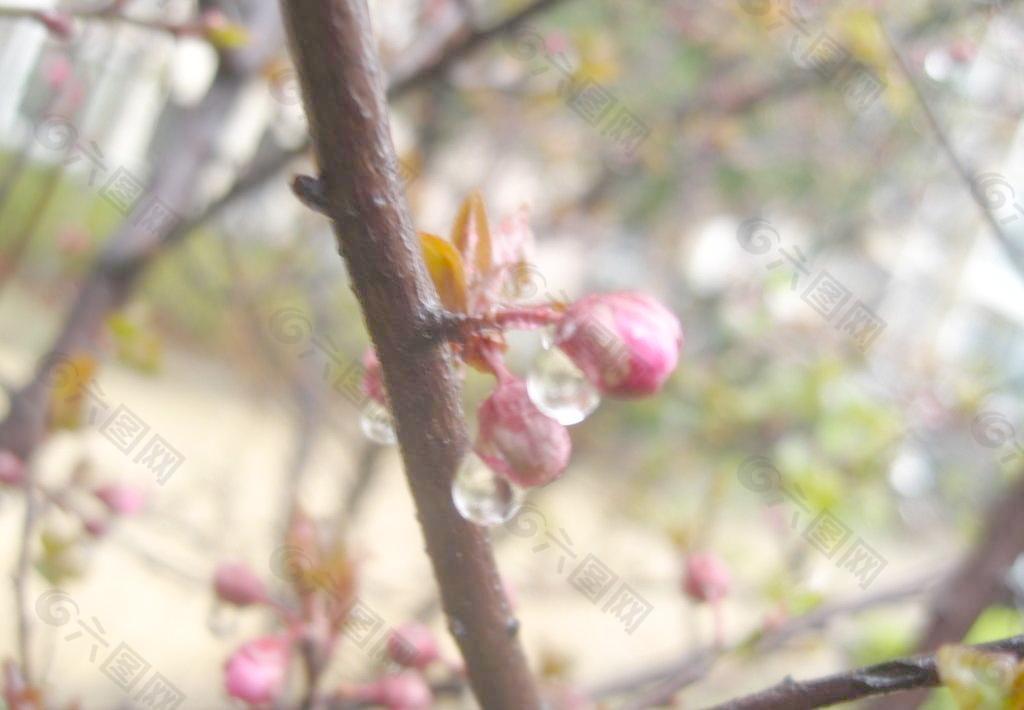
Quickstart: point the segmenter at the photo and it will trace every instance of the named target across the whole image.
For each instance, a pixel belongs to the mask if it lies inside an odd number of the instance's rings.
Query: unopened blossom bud
[[[239,606],[244,606],[264,602],[267,598],[266,590],[262,581],[247,565],[240,563],[223,563],[217,567],[214,577],[214,588],[218,598],[227,603]]]
[[[363,369],[362,387],[364,394],[382,405],[386,405],[386,401],[382,379],[381,366],[375,352],[372,348],[368,348],[365,352],[362,359]]]
[[[131,515],[140,511],[145,506],[145,493],[139,488],[124,484],[107,484],[93,489],[93,493],[113,514]]]
[[[683,341],[682,329],[677,318],[657,300],[646,294],[634,292],[589,295],[574,303],[568,310],[557,327],[555,341],[592,383],[604,394],[622,397],[641,397],[656,393],[675,368]]]
[[[10,485],[19,485],[24,481],[25,471],[25,467],[20,458],[10,451],[6,450],[0,450],[0,483]]]
[[[527,487],[545,485],[558,477],[567,467],[571,452],[571,441],[566,427],[543,414],[530,400],[525,383],[514,379],[503,380],[478,410],[478,434],[474,450],[493,470],[519,486]]]
[[[428,710],[433,707],[433,695],[428,683],[418,672],[406,671],[398,674],[385,676],[369,684],[361,686],[352,692],[353,699],[379,704],[390,710]]]
[[[44,10],[34,12],[35,18],[45,26],[48,31],[56,37],[60,39],[66,40],[71,38],[73,34],[73,20],[70,14],[56,11]]]
[[[60,88],[73,75],[73,69],[71,61],[65,55],[56,55],[49,58],[44,65],[44,79],[47,85],[52,89]]]
[[[548,690],[546,697],[552,710],[593,710],[596,706],[583,690],[575,686],[564,684],[558,684]]]
[[[400,665],[422,670],[439,659],[440,655],[437,641],[435,635],[425,624],[411,622],[401,626],[393,631],[389,637],[387,648],[388,655],[391,660]]]
[[[91,537],[98,538],[102,537],[109,531],[109,524],[107,520],[100,518],[89,518],[82,523],[85,530]]]
[[[272,702],[281,692],[284,686],[289,659],[289,644],[287,638],[280,636],[267,636],[251,640],[239,647],[226,662],[224,672],[226,692],[231,696],[253,704]]]
[[[695,600],[705,602],[716,602],[728,595],[731,585],[731,575],[724,562],[718,557],[711,553],[695,553],[688,556],[686,560],[683,588],[686,594]]]

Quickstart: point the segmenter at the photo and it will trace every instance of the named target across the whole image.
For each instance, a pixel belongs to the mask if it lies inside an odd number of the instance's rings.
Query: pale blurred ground
[[[239,612],[220,625],[227,630],[217,637],[208,627],[212,605],[208,579],[218,559],[243,559],[276,586],[269,559],[279,544],[283,510],[281,495],[295,432],[294,418],[281,402],[256,398],[225,362],[216,366],[181,353],[170,353],[163,373],[149,378],[111,362],[104,365],[98,381],[109,402],[126,404],[183,453],[186,460],[163,488],[94,430],[58,436],[39,459],[48,479],[64,475],[77,453],[87,449],[101,473],[148,488],[150,512],[122,522],[93,549],[85,576],[63,587],[78,606],[82,619],[96,617],[112,646],[125,642],[188,696],[184,708],[232,707],[221,693],[221,663],[235,645],[267,628],[268,618],[259,612]],[[686,648],[711,641],[710,612],[691,605],[678,592],[679,556],[662,534],[615,515],[622,496],[609,477],[589,476],[577,460],[568,475],[529,501],[542,510],[552,533],[563,528],[577,557],[559,569],[559,547],[545,545],[545,534],[506,535],[497,547],[501,570],[518,591],[522,638],[534,662],[546,651],[570,657],[573,677],[591,686],[667,660]],[[362,561],[364,580],[360,597],[390,625],[400,624],[435,595],[434,583],[395,450],[387,451],[349,540]],[[126,696],[98,669],[109,650],[101,648],[91,663],[89,636],[66,639],[77,630],[73,621],[62,627],[47,626],[34,616],[37,660],[57,698],[83,697],[86,709],[128,706]],[[784,669],[808,676],[838,668],[843,660],[828,645],[804,642],[756,670],[722,662],[705,682],[683,697],[689,708],[779,679]],[[355,409],[349,408],[342,433],[320,433],[301,496],[313,515],[330,516],[351,479],[361,442],[357,434]],[[654,608],[635,632],[628,635],[619,621],[588,600],[568,582],[568,575],[589,552],[639,592]],[[0,343],[0,371],[7,380],[20,381],[53,326],[29,298],[11,294],[0,303],[0,333],[24,333],[25,318],[39,319],[38,342],[4,337]],[[721,516],[714,532],[723,555],[748,561],[753,568],[735,570],[741,579],[770,564],[772,542],[749,512]],[[0,511],[0,565],[13,570],[21,522],[21,501],[5,492]],[[935,562],[921,557],[899,561],[915,543],[876,540],[891,562],[881,586],[893,585]],[[741,586],[725,609],[730,635],[759,623],[761,605]],[[853,578],[821,559],[814,585],[838,600],[859,593]],[[351,680],[372,667],[364,649],[343,645],[336,677]],[[14,650],[14,610],[9,586],[0,597],[0,615],[10,620],[0,638],[0,656]],[[35,599],[49,588],[43,579],[33,575],[30,597]],[[450,656],[454,649],[436,614],[432,624],[442,633]],[[742,534],[746,524],[758,533]]]

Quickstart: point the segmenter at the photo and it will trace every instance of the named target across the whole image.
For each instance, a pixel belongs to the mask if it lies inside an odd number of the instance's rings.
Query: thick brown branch
[[[807,681],[795,681],[790,676],[777,685],[760,692],[715,706],[708,710],[806,710],[909,689],[940,686],[934,655],[922,655],[887,662]],[[1024,657],[1024,635],[972,647],[982,651],[1011,654],[1019,659]]]
[[[298,73],[329,214],[382,367],[407,476],[451,630],[463,654],[470,682],[483,708],[523,710],[540,707],[539,695],[517,640],[485,531],[461,519],[449,494],[453,475],[467,447],[459,390],[446,346],[413,347],[426,315],[438,307],[437,295],[428,278],[397,176],[397,160],[390,137],[384,87],[365,0],[281,0],[290,47]]]

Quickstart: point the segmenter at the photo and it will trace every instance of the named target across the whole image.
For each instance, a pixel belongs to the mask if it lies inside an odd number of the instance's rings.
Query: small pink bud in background
[[[73,226],[68,226],[61,230],[56,237],[56,242],[59,250],[64,253],[69,254],[79,254],[84,252],[89,248],[91,240],[90,235],[88,231],[79,227]]]
[[[125,484],[107,484],[94,489],[93,493],[99,500],[103,502],[112,513],[123,515],[131,515],[141,511],[145,504],[145,493],[139,488]]]
[[[773,633],[782,627],[789,617],[788,611],[784,603],[779,603],[764,613],[762,627],[765,633]]]
[[[214,575],[214,589],[219,599],[225,602],[239,606],[261,603],[267,600],[267,593],[263,582],[247,565],[240,563],[222,563],[217,568]]]
[[[280,636],[268,636],[254,639],[245,643],[236,650],[226,662],[224,674],[226,691],[231,696],[253,704],[266,703],[273,701],[283,689],[289,660],[289,644],[287,638]]]
[[[968,62],[973,59],[976,53],[976,47],[972,41],[965,39],[957,39],[952,42],[949,47],[949,54],[952,59],[957,62],[962,63]]]
[[[519,605],[519,596],[515,585],[510,581],[502,577],[502,589],[510,611],[515,611]]]
[[[718,557],[711,553],[693,553],[688,556],[686,560],[683,588],[686,594],[695,600],[714,603],[725,597],[729,592],[731,585],[731,576],[724,562]]]
[[[63,85],[72,75],[73,70],[71,61],[65,55],[54,55],[47,60],[44,66],[44,79],[47,85],[52,89],[56,89]]]
[[[558,325],[555,338],[557,344],[596,387],[605,394],[622,397],[643,397],[657,392],[676,367],[683,340],[682,330],[677,318],[657,300],[647,294],[632,292],[588,295],[572,305]]]
[[[389,710],[428,710],[433,707],[433,696],[430,687],[421,675],[411,670],[397,674],[385,676],[369,684],[356,688],[352,693],[353,699],[376,703],[385,707]]]
[[[362,383],[363,392],[369,397],[382,405],[386,405],[380,362],[372,348],[368,348],[363,355],[362,362],[364,369]]]
[[[400,665],[422,670],[439,659],[440,655],[437,641],[434,634],[425,624],[411,622],[403,625],[392,631],[388,640],[387,651],[391,660]]]
[[[214,8],[205,10],[200,14],[199,23],[202,27],[216,29],[228,26],[228,19],[222,11]]]
[[[73,20],[70,14],[56,11],[38,11],[33,13],[34,17],[46,27],[49,32],[58,38],[66,40],[71,38],[73,34]]]
[[[0,483],[11,485],[19,485],[24,482],[25,470],[24,463],[18,457],[8,450],[0,449]]]
[[[519,486],[527,487],[544,485],[556,479],[567,467],[571,452],[571,441],[566,427],[543,414],[529,398],[525,383],[510,378],[500,382],[495,390],[480,407],[478,413],[478,434],[474,450],[493,470]]]
[[[582,690],[575,686],[564,684],[558,684],[550,689],[547,694],[547,699],[552,710],[593,710],[596,706]]]
[[[98,518],[92,518],[83,521],[84,530],[92,537],[97,538],[103,537],[109,530],[109,525],[106,520]]]

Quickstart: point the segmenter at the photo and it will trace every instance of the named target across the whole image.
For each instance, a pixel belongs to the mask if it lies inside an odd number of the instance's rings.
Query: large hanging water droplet
[[[525,491],[495,472],[473,452],[468,452],[459,467],[452,482],[452,495],[455,506],[464,519],[482,526],[490,526],[499,525],[508,521],[517,513],[525,497]]]
[[[206,623],[208,629],[216,638],[224,638],[233,634],[237,626],[238,618],[237,609],[217,601],[212,607],[208,615]]]
[[[531,400],[541,412],[566,426],[579,423],[592,413],[600,403],[600,393],[587,379],[583,373],[560,348],[552,347],[539,354],[527,378],[527,391]]]
[[[361,413],[360,420],[360,426],[365,436],[373,442],[383,445],[393,445],[398,441],[391,416],[386,407],[373,399],[368,399]]]
[[[556,337],[556,330],[554,326],[548,326],[540,330],[540,343],[543,350],[548,350],[554,345]]]

